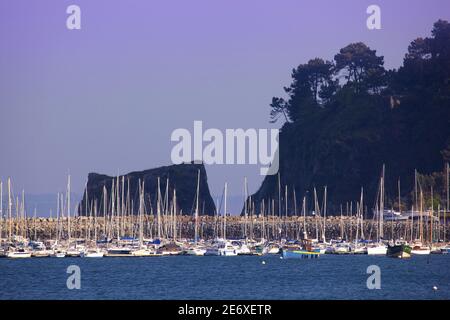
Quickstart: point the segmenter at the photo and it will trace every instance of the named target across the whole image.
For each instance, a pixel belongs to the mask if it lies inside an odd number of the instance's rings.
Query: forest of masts
[[[66,193],[58,193],[56,199],[56,218],[50,211],[50,218],[37,217],[36,208],[32,217],[28,216],[25,207],[25,191],[19,197],[14,195],[9,177],[5,189],[2,181],[0,186],[0,239],[10,243],[16,239],[71,241],[80,239],[90,242],[108,239],[138,238],[176,240],[191,239],[234,238],[260,240],[300,239],[305,236],[325,242],[335,238],[350,241],[362,239],[377,241],[381,239],[402,239],[427,243],[448,241],[447,216],[449,212],[449,163],[446,167],[446,200],[444,206],[434,204],[433,187],[429,190],[429,207],[425,208],[426,198],[415,173],[414,197],[408,219],[400,221],[386,221],[384,179],[384,167],[380,178],[376,203],[373,209],[373,218],[367,219],[368,208],[364,203],[364,191],[363,187],[358,201],[350,202],[340,206],[340,212],[327,215],[327,186],[323,187],[323,201],[319,201],[317,189],[313,190],[312,208],[308,208],[307,194],[298,203],[295,188],[292,193],[292,210],[288,203],[288,186],[282,188],[278,177],[278,199],[262,199],[257,213],[252,198],[248,197],[247,178],[244,187],[245,197],[243,214],[239,216],[231,216],[227,210],[227,182],[225,184],[221,200],[217,204],[217,210],[213,216],[199,215],[199,185],[200,173],[198,173],[196,196],[194,200],[194,213],[186,216],[177,207],[176,189],[170,196],[167,179],[165,192],[161,192],[159,177],[157,190],[156,209],[144,201],[144,183],[139,180],[139,212],[133,212],[134,204],[130,197],[129,188],[125,188],[125,178],[113,180],[110,192],[104,186],[102,199],[89,201],[86,187],[85,206],[86,212],[82,215],[78,214],[78,205],[71,213],[70,175],[68,180]],[[399,180],[397,212],[402,213]],[[4,211],[4,192],[7,198],[7,207]]]

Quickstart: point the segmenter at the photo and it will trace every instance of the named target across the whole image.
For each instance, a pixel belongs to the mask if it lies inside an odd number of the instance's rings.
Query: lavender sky
[[[385,67],[396,68],[401,64],[408,45],[413,38],[428,36],[434,22],[440,18],[450,20],[450,2],[446,0],[411,1],[347,0],[340,1],[256,0],[84,1],[47,1],[0,0],[0,178],[4,181],[11,175],[16,192],[24,189],[28,194],[55,193],[65,188],[67,174],[71,173],[74,192],[81,193],[89,172],[98,172],[112,175],[170,164],[171,132],[178,127],[192,129],[194,120],[203,120],[205,128],[268,128],[281,126],[269,124],[269,105],[272,97],[283,95],[283,86],[289,85],[291,69],[313,57],[331,59],[338,50],[351,42],[362,41],[385,57]],[[206,167],[212,194],[220,195],[224,181],[229,181],[230,195],[242,195],[244,175],[248,177],[250,192],[255,192],[262,180],[258,166],[216,166]],[[80,5],[82,13],[82,30],[66,29],[66,8],[71,4]],[[371,3],[381,6],[382,30],[368,30],[366,26],[366,9]]]

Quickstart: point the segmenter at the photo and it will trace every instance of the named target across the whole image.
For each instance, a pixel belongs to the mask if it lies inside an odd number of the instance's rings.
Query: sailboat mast
[[[283,227],[285,230],[285,238],[288,238],[288,231],[287,224],[288,210],[288,187],[289,186],[285,185],[285,196],[284,194],[285,202],[285,216],[284,214],[282,221],[283,219]]]
[[[12,179],[8,178],[8,211],[9,229],[9,233],[8,240],[10,244],[12,240],[12,208],[11,189],[11,180]]]
[[[361,187],[361,191],[360,206],[360,213],[361,231],[361,239],[364,239],[364,191],[363,187]]]
[[[401,214],[401,193],[400,178],[398,180],[398,209],[400,216]]]
[[[121,231],[122,235],[125,235],[125,227],[126,223],[125,218],[125,196],[125,176],[122,176],[122,181],[121,200],[121,214],[122,218]]]
[[[144,182],[142,182],[142,186],[139,178],[139,180],[139,226],[139,242],[140,248],[142,247],[143,243],[143,219],[144,201]]]
[[[281,186],[280,177],[280,173],[278,173],[278,215],[280,219],[281,217]]]
[[[177,235],[177,204],[176,191],[174,188],[173,193],[173,230],[173,240],[176,241]]]
[[[261,202],[260,207],[260,215],[262,215],[262,219],[261,224],[262,222],[261,231],[261,241],[262,241],[266,238],[265,233],[265,202],[264,198]]]
[[[411,228],[410,233],[411,231],[411,235],[410,237],[412,243],[414,239],[414,237],[413,239],[414,233],[414,209],[415,211],[414,205],[412,205],[411,214]]]
[[[108,237],[107,230],[107,194],[106,187],[104,184],[103,189],[103,218],[104,228],[103,230],[105,237]]]
[[[450,199],[449,195],[450,191],[449,181],[450,167],[448,162],[447,161],[446,172],[446,181],[447,183],[446,188],[447,198],[446,205],[446,209],[444,215],[444,235],[443,240],[445,244],[446,240],[446,236],[447,229],[446,218],[448,213],[449,215],[450,208],[450,204],[449,206]]]
[[[196,200],[195,219],[195,235],[194,240],[195,244],[197,244],[198,238],[198,224],[199,206],[199,193],[200,175],[200,170],[198,170],[197,184],[196,195]]]
[[[223,217],[224,215],[223,230],[223,237],[225,241],[226,239],[226,224],[227,206],[227,182],[225,182],[224,191],[224,210]]]
[[[430,242],[430,246],[433,242],[433,227],[434,211],[433,186],[431,186],[431,209],[429,215],[430,220],[429,225],[430,230],[429,234]]]
[[[303,231],[304,239],[307,239],[306,221],[306,194],[303,198],[302,210],[303,212]]]
[[[380,211],[379,218],[379,235],[380,239],[379,240],[384,237],[384,230],[383,226],[384,218],[384,196],[385,190],[384,192],[385,174],[385,166],[383,163],[382,175],[381,179],[380,194],[380,204],[379,213]]]
[[[3,231],[3,181],[0,181],[0,240],[2,239]]]
[[[299,232],[300,228],[298,222],[297,210],[297,206],[296,203],[297,203],[296,199],[296,195],[295,186],[293,189],[294,210],[294,212],[293,214],[295,218],[297,223],[294,224],[298,226],[297,231],[297,239],[299,239]]]
[[[157,189],[158,187],[157,194],[157,235],[158,239],[161,239],[161,212],[160,203],[161,199],[160,184],[160,179],[158,176],[157,183]]]
[[[60,200],[59,191],[57,194],[57,200],[56,217],[56,230],[55,234],[56,242],[58,243],[60,239],[59,240],[60,234],[59,234],[60,232],[59,224],[60,222],[59,216],[60,206]]]
[[[322,237],[324,244],[326,241],[326,223],[327,205],[327,186],[325,186],[324,193],[324,206],[323,227]]]
[[[164,220],[163,218],[164,224],[164,228],[166,237],[170,236],[169,235],[169,226],[168,222],[169,216],[169,178],[167,177],[166,181],[165,198],[165,202],[164,209],[165,207],[164,214]]]
[[[248,205],[249,200],[248,197],[248,190],[247,181],[247,177],[244,177],[244,185],[245,201],[244,220],[244,238],[247,238],[247,228],[248,210],[249,210]]]
[[[416,168],[414,172],[415,176],[415,187],[414,191],[415,199],[415,205],[416,211],[419,207],[418,192],[418,184],[417,175],[417,171]]]
[[[20,211],[19,197],[17,196],[15,200],[15,222],[16,220],[15,229],[15,235],[17,236],[19,235],[20,219],[20,215],[19,211]]]
[[[94,204],[94,240],[95,246],[97,243],[97,239],[98,241],[97,236],[97,199],[95,199]]]
[[[34,232],[34,241],[38,240],[37,239],[36,218],[36,208],[34,208],[33,226]]]
[[[421,189],[420,191],[420,219],[419,226],[420,238],[420,242],[423,243],[423,193]]]
[[[318,223],[318,213],[319,215],[318,204],[316,188],[314,186],[314,199],[315,211],[315,219],[316,235],[315,239],[318,240],[319,237],[318,232],[319,234]]]
[[[70,216],[70,204],[70,175],[68,176],[67,193],[67,206],[68,224],[68,237],[69,243],[70,245],[71,233]]]

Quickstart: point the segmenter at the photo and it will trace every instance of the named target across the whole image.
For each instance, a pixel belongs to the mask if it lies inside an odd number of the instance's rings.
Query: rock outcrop
[[[111,214],[113,201],[111,197],[111,190],[113,190],[114,196],[114,215],[118,212],[129,214],[138,214],[139,210],[139,181],[144,181],[145,214],[156,213],[157,208],[158,190],[158,178],[160,179],[161,211],[166,207],[171,208],[173,199],[174,190],[176,191],[177,213],[189,215],[193,214],[195,209],[197,181],[198,172],[200,172],[199,203],[199,213],[203,215],[213,215],[216,209],[208,187],[207,177],[205,168],[203,164],[190,164],[185,164],[166,166],[143,171],[132,172],[121,176],[116,177],[95,173],[90,173],[88,177],[87,188],[84,192],[83,198],[80,203],[78,211],[80,215],[93,214],[95,206],[100,217],[106,212],[107,215]],[[104,186],[106,189],[106,210],[104,210]]]

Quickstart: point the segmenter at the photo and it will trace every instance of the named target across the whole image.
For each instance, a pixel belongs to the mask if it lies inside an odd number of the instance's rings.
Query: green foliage
[[[383,66],[384,62],[384,57],[376,55],[376,51],[371,49],[362,42],[353,43],[341,49],[339,53],[335,55],[336,67],[336,72],[343,73],[347,83],[346,85],[354,87],[356,92],[360,92],[363,90],[371,90],[378,92],[379,88],[384,84],[384,79],[385,71]]]

